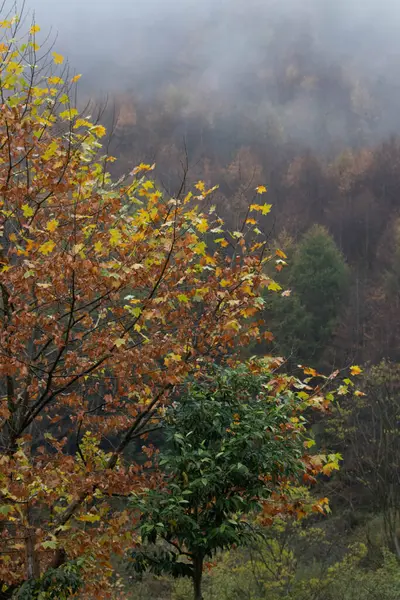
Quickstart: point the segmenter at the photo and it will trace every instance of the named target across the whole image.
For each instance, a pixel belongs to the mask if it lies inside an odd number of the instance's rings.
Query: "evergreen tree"
[[[349,271],[344,259],[333,238],[323,226],[315,225],[309,229],[300,242],[289,265],[285,283],[291,290],[291,296],[286,298],[276,298],[269,303],[273,321],[271,328],[275,335],[280,352],[290,359],[298,361],[319,361],[332,337],[340,309],[347,292],[349,280]]]

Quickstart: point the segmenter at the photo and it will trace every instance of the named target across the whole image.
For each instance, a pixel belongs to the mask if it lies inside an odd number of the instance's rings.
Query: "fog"
[[[366,137],[375,138],[399,132],[400,76],[400,6],[398,0],[93,0],[27,0],[26,10],[34,11],[43,31],[57,35],[57,49],[68,57],[72,66],[84,74],[83,87],[93,95],[121,93],[128,90],[139,98],[151,100],[172,85],[191,97],[185,101],[194,110],[226,106],[241,111],[253,95],[251,113],[257,112],[259,119],[272,117],[285,129],[312,145],[320,142],[327,127],[329,135],[344,139],[349,136],[349,112],[356,112],[359,120],[357,127]],[[325,124],[321,133],[321,118]],[[316,78],[319,88],[316,94]]]

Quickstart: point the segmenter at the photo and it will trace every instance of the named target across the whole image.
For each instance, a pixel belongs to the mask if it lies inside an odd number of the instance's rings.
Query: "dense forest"
[[[51,8],[48,0],[38,0],[34,17],[25,6],[21,20],[7,1],[0,10],[0,140],[0,599],[132,598],[143,600],[398,600],[400,596],[400,204],[399,50],[395,23],[399,9],[393,1],[343,2],[234,0],[202,3],[180,0],[79,6],[77,2]],[[60,31],[54,46],[46,35],[52,24]]]

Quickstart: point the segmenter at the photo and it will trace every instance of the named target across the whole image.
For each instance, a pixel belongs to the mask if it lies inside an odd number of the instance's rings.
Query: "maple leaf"
[[[68,109],[59,113],[59,116],[63,119],[67,120],[71,120],[76,116],[79,114],[77,109],[73,108],[69,108],[71,109]]]
[[[206,243],[202,241],[200,242],[199,242],[194,246],[193,247],[193,251],[197,254],[204,256],[206,252]]]
[[[259,185],[261,186],[256,187],[256,190],[257,194],[262,194],[267,192],[267,188],[263,185]]]
[[[43,154],[42,156],[44,161],[46,161],[53,157],[56,153],[57,152],[58,146],[57,142],[53,140],[48,146],[46,150]]]
[[[76,83],[82,76],[82,74],[78,74],[74,76],[71,79],[71,83]]]
[[[262,215],[266,215],[267,214],[271,211],[272,205],[270,204],[265,204],[261,206],[261,211]]]
[[[52,52],[53,59],[55,64],[59,64],[59,65],[63,64],[64,60],[64,57],[56,52]]]
[[[46,229],[50,232],[54,232],[57,228],[59,225],[59,221],[55,219],[51,219],[53,220],[48,221],[46,225]]]
[[[178,294],[177,297],[178,301],[182,303],[188,303],[190,301],[188,296],[185,294]]]
[[[204,218],[203,218],[196,224],[196,228],[202,233],[204,233],[208,230],[209,226],[207,220]]]
[[[60,77],[56,76],[52,76],[48,78],[48,83],[52,85],[63,84],[64,82]]]
[[[280,291],[282,289],[280,285],[276,282],[275,281],[271,281],[268,286],[268,290],[273,291]]]
[[[198,181],[195,185],[194,187],[200,191],[203,192],[205,192],[205,183],[202,181]]]
[[[52,253],[56,245],[54,241],[50,240],[48,240],[48,241],[39,246],[39,252],[44,255],[48,255],[48,254]]]
[[[121,241],[121,234],[120,230],[115,228],[111,228],[110,231],[110,245],[113,246],[117,246]]]
[[[104,126],[100,125],[96,125],[91,127],[91,131],[98,137],[104,137],[106,134],[106,129]]]
[[[40,26],[36,25],[31,26],[29,32],[32,36],[33,35],[40,31]]]
[[[23,204],[21,208],[22,208],[22,210],[24,217],[28,218],[33,216],[34,214],[34,209],[30,206],[26,204]]]
[[[358,375],[362,373],[362,370],[358,365],[354,365],[350,367],[350,372],[352,376],[354,376]]]

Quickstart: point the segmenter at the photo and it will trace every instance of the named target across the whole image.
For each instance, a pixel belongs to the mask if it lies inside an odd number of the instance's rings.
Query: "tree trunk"
[[[203,568],[203,556],[194,557],[193,562],[193,566],[194,570],[193,575],[194,597],[194,600],[203,600],[201,588]]]
[[[26,506],[26,519],[27,525],[25,541],[26,576],[27,580],[40,578],[40,566],[36,549],[35,548],[36,540],[36,536],[34,524],[32,522],[31,508],[28,503]]]

